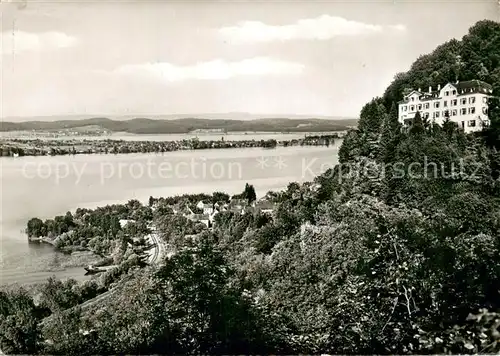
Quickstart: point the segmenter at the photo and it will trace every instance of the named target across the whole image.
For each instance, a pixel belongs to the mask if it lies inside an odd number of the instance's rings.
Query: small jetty
[[[39,236],[41,237],[32,237],[28,236],[28,241],[31,242],[46,243],[51,245],[54,246],[54,240],[47,237]]]

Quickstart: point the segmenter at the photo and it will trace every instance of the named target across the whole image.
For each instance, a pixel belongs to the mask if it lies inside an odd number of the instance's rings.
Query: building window
[[[434,118],[439,118],[440,116],[440,112],[435,112],[434,114]]]
[[[455,90],[453,90],[452,93],[454,95],[456,95],[457,91]]]
[[[484,115],[488,114],[488,108],[484,107],[482,109],[483,114],[486,114]]]
[[[439,108],[440,107],[440,103],[439,102],[435,102],[434,104],[434,108]]]
[[[470,99],[469,97],[469,104],[474,104],[475,102],[475,97],[471,97]]]
[[[419,104],[418,106],[418,110],[422,110],[422,104]]]
[[[467,100],[466,98],[462,98],[461,100],[461,104],[464,105],[466,104]]]
[[[457,110],[455,109],[454,108],[451,112],[451,116],[457,116]]]
[[[429,117],[429,113],[427,112],[423,114],[423,118],[425,119],[428,119]]]
[[[430,106],[429,103],[427,103],[424,105],[425,109],[429,109]]]
[[[461,111],[461,115],[466,115],[467,113],[467,109],[466,108],[462,108]]]
[[[449,106],[447,104],[449,103],[445,100],[443,103],[443,106],[445,107]]]
[[[412,113],[415,109],[415,106],[413,105],[410,106],[410,110]]]
[[[411,101],[414,101],[415,98],[413,97],[412,96]]]
[[[471,107],[470,109],[469,107],[469,114],[475,114],[475,107]]]
[[[488,98],[486,97],[481,98],[483,99],[483,101],[482,99],[483,103],[488,103]]]
[[[475,127],[476,125],[476,121],[474,120],[469,120],[468,122],[468,126],[471,127]]]
[[[457,104],[457,99],[453,99],[451,102],[451,106],[456,106]]]

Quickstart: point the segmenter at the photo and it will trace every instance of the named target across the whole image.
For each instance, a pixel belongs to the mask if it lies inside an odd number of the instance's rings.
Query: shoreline
[[[74,139],[62,140],[20,139],[0,139],[0,157],[73,156],[85,154],[102,154],[109,155],[137,153],[164,153],[169,152],[214,149],[223,149],[254,148],[273,149],[279,147],[318,146],[326,146],[335,145],[335,140],[343,138],[337,132],[335,134],[308,136],[300,139],[282,140],[271,139],[263,140],[236,140],[226,141],[223,137],[219,140],[201,140],[197,138],[167,141],[136,141],[104,139],[100,140],[78,140]]]
[[[7,265],[5,283],[9,284],[18,281],[23,284],[29,280],[36,279],[42,282],[46,281],[39,275],[43,272],[64,279],[68,278],[66,271],[74,271],[67,261],[74,259],[68,251],[52,248],[52,240],[45,238],[44,241],[33,241],[29,249],[35,252],[39,266],[34,265],[29,267],[17,267],[17,263]],[[39,216],[43,219],[51,218],[69,211],[73,212],[78,208],[94,209],[109,204],[124,204],[131,199],[136,199],[145,205],[149,196],[162,197],[174,196],[182,193],[182,187],[174,186],[150,186],[140,189],[134,193],[127,191],[126,195],[105,197],[95,197],[88,200],[76,200],[59,211],[51,211],[48,216],[39,211],[26,218],[18,228],[13,229],[17,232],[24,229],[26,221],[32,216]],[[290,181],[294,182],[295,178],[281,175],[275,183],[267,182],[267,178],[252,177],[246,178],[239,183],[229,186],[223,181],[210,182],[208,189],[202,183],[194,182],[190,185],[189,194],[198,194],[208,191],[218,191],[223,190],[230,194],[236,194],[247,181],[256,185],[256,189],[260,184],[262,188],[257,189],[257,196],[262,197],[269,191],[279,191],[285,188]],[[21,268],[26,275],[20,274],[16,277],[6,277],[16,268]],[[319,150],[323,151],[325,147],[296,147],[299,151]],[[84,275],[83,269],[79,269],[75,272],[68,272],[77,279]],[[28,237],[24,234],[20,233],[18,237],[25,243]],[[213,151],[214,155],[222,155],[224,151],[212,150],[205,151]],[[331,146],[332,152],[336,152],[335,148],[340,142],[340,140]],[[238,150],[238,155],[247,155],[247,150]],[[184,155],[192,155],[191,150],[177,154]],[[261,149],[254,149],[256,155],[260,155]],[[36,250],[45,247],[43,252],[39,254]],[[106,159],[96,154],[95,159]],[[285,152],[286,148],[277,148],[281,152]],[[147,156],[150,154],[138,154]],[[75,159],[67,157],[68,160]],[[49,262],[50,266],[45,265]],[[119,154],[118,156],[127,156]]]

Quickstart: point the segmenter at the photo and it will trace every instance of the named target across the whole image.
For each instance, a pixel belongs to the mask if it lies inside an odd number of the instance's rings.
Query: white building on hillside
[[[458,127],[462,129],[467,133],[481,130],[483,126],[489,126],[488,111],[488,100],[492,93],[492,86],[484,82],[477,80],[466,81],[446,84],[442,89],[440,84],[434,92],[430,86],[428,91],[415,90],[405,96],[403,101],[399,102],[399,121],[405,125],[410,126],[416,113],[419,111],[422,117],[441,125],[448,114],[450,120],[458,124]]]

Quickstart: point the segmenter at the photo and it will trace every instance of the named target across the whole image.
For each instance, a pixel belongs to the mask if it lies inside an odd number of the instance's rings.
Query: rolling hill
[[[4,121],[0,122],[0,131],[48,131],[68,129],[75,129],[86,126],[100,127],[113,132],[125,132],[139,134],[154,134],[185,133],[201,129],[218,129],[233,132],[255,131],[270,132],[301,132],[342,131],[357,124],[357,119],[334,119],[300,118],[295,119],[285,118],[269,118],[240,120],[217,118],[210,119],[202,118],[151,119],[147,118],[136,118],[124,120],[117,120],[101,117],[94,118],[58,120],[54,121],[28,121],[22,122]]]

